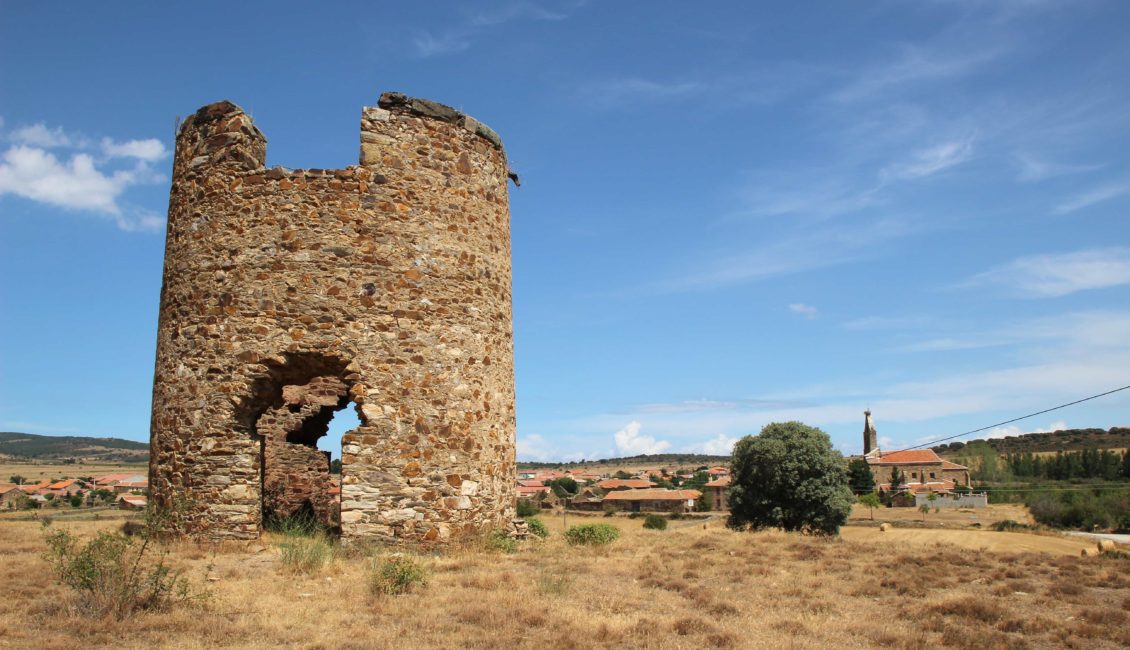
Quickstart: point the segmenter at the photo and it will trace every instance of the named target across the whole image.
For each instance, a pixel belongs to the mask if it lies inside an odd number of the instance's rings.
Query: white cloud
[[[20,128],[13,131],[8,138],[18,143],[38,147],[50,148],[61,147],[68,147],[72,145],[72,139],[66,135],[61,127],[49,128],[43,123],[37,123],[30,126]]]
[[[1130,183],[1119,183],[1093,188],[1066,201],[1057,206],[1053,211],[1057,214],[1066,214],[1121,196],[1130,192]]]
[[[734,446],[739,438],[728,436],[725,434],[718,434],[715,438],[708,440],[702,444],[691,447],[691,451],[699,452],[710,455],[728,455],[732,454]]]
[[[132,168],[109,171],[100,170],[94,158],[85,153],[76,153],[64,162],[45,149],[17,144],[0,155],[0,195],[11,194],[56,207],[87,211],[111,217],[120,228],[129,231],[146,231],[159,229],[164,219],[152,211],[131,209],[124,210],[118,201],[125,190],[135,185],[161,182],[164,178],[152,170],[143,159]]]
[[[557,448],[553,446],[540,434],[531,434],[527,435],[519,435],[517,439],[517,456],[519,460],[536,461],[542,462],[552,460],[560,456]]]
[[[880,177],[884,180],[910,180],[926,177],[963,163],[971,157],[973,150],[973,140],[970,136],[962,139],[951,140],[914,152],[909,160],[886,167],[880,173]]]
[[[129,157],[148,162],[154,162],[166,157],[168,153],[163,143],[156,139],[132,140],[124,142],[116,142],[108,138],[102,138],[101,147],[104,154],[109,157]]]
[[[994,285],[1003,287],[1022,297],[1037,298],[1047,298],[1058,297],[1085,290],[1112,287],[1130,283],[1130,248],[1112,247],[1057,254],[1048,254],[1024,256],[975,276],[962,286]]]
[[[1014,424],[1002,427],[997,427],[990,430],[987,434],[970,436],[968,439],[996,439],[1011,436],[1017,436],[1029,433],[1048,433],[1063,430],[1068,428],[1067,423],[1061,420],[1050,423],[1047,428],[1035,428],[1027,427],[1023,428]]]
[[[656,454],[661,453],[670,447],[670,442],[657,440],[653,437],[639,434],[642,426],[638,421],[632,421],[614,434],[617,451],[625,455]]]
[[[788,306],[790,312],[801,315],[809,319],[814,318],[817,314],[819,310],[815,307],[801,303],[793,303]]]

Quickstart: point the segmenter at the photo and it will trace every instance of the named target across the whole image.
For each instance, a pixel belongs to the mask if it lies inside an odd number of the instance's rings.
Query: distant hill
[[[665,454],[641,455],[617,458],[566,462],[518,462],[517,467],[522,468],[534,469],[547,468],[576,468],[600,465],[649,465],[657,468],[672,466],[683,467],[714,466],[721,465],[728,466],[731,460],[730,456],[683,453]]]
[[[940,454],[950,454],[958,452],[967,445],[975,443],[986,443],[1001,454],[1032,452],[1077,451],[1087,449],[1107,449],[1130,448],[1130,427],[1113,427],[1107,430],[1097,428],[1081,429],[1069,429],[1046,433],[1030,433],[1017,436],[943,444],[933,447],[934,451]]]
[[[0,456],[16,459],[41,460],[70,460],[117,462],[148,462],[149,444],[116,438],[101,438],[82,436],[51,436],[14,432],[0,432]]]

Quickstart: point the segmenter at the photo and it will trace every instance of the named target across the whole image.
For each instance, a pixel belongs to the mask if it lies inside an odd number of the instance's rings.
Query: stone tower
[[[878,449],[877,436],[877,432],[874,425],[871,412],[869,409],[864,411],[865,419],[865,428],[863,434],[864,449],[863,453],[865,456]]]
[[[500,139],[489,127],[446,106],[388,92],[362,112],[360,165],[337,170],[265,168],[266,139],[240,107],[225,101],[203,107],[181,125],[177,136],[160,307],[151,432],[150,491],[156,505],[185,504],[181,526],[190,534],[211,539],[258,537],[265,517],[307,513],[341,529],[342,537],[414,543],[446,540],[510,522],[515,500],[515,418],[507,161]],[[361,425],[343,437],[340,507],[330,492],[329,455],[315,447],[335,411],[356,408]]]

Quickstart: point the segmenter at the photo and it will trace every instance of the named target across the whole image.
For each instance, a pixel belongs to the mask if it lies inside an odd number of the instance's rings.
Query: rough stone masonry
[[[206,105],[182,123],[177,135],[160,308],[151,433],[150,490],[154,504],[183,508],[182,531],[206,539],[256,539],[266,518],[308,514],[340,528],[344,539],[372,538],[407,543],[439,542],[509,524],[514,515],[515,423],[507,160],[500,139],[489,127],[446,106],[392,92],[362,111],[360,165],[336,170],[265,168],[266,139],[241,108],[227,101]],[[335,411],[356,407],[361,425],[343,436],[340,513],[330,494],[329,454],[315,448]]]

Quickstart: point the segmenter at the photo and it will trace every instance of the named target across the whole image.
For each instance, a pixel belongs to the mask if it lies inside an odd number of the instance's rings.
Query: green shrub
[[[640,517],[642,513],[636,512],[631,512],[628,516],[629,519],[636,519]]]
[[[660,515],[654,513],[646,515],[642,528],[654,530],[666,530],[669,521]]]
[[[48,549],[44,556],[59,581],[78,592],[80,607],[93,616],[112,616],[121,620],[137,610],[165,610],[190,600],[206,597],[207,592],[193,593],[189,582],[165,563],[166,551],[157,545],[158,528],[153,523],[135,539],[121,534],[101,532],[83,545],[67,531],[57,530],[46,534],[45,539]]]
[[[539,507],[529,499],[518,499],[516,509],[517,516],[524,518],[538,515],[540,511]]]
[[[428,583],[428,577],[426,567],[419,561],[413,558],[404,556],[395,556],[380,561],[375,564],[369,578],[369,589],[375,595],[398,595],[426,587]]]
[[[519,549],[516,540],[508,535],[507,531],[495,530],[490,532],[486,539],[485,544],[488,550],[510,554],[514,553]]]
[[[274,544],[280,551],[280,559],[285,569],[291,573],[312,574],[317,572],[334,560],[337,555],[337,549],[332,540],[323,532],[306,533],[300,528],[296,528],[285,534],[282,540]]]
[[[620,530],[614,525],[599,523],[597,524],[574,525],[564,532],[566,541],[571,545],[583,545],[600,546],[610,544],[620,537]]]
[[[547,527],[540,519],[535,518],[531,518],[526,520],[528,527],[530,533],[540,538],[544,539],[548,537],[550,533]]]

